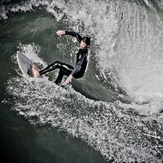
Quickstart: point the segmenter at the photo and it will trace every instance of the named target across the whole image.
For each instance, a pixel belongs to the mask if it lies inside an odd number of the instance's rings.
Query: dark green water
[[[27,163],[31,162],[42,163],[49,162],[47,163],[54,162],[60,163],[65,162],[105,162],[101,155],[93,149],[78,139],[74,139],[70,136],[65,133],[56,130],[48,126],[38,127],[40,126],[32,126],[25,120],[14,112],[10,111],[11,106],[7,105],[1,105],[1,122],[0,126],[1,136],[0,135],[1,141],[1,159],[5,162],[23,162]]]

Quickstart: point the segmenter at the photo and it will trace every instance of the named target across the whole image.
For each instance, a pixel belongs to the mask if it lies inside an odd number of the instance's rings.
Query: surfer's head
[[[81,40],[80,45],[80,49],[86,49],[89,45],[90,47],[90,38],[89,37],[85,37]]]
[[[89,37],[85,37],[81,40],[83,41],[88,45],[86,46],[90,46],[90,38]]]

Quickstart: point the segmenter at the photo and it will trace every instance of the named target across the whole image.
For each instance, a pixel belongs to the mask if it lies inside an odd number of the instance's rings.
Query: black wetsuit
[[[88,58],[88,50],[87,48],[85,49],[79,49],[78,53],[76,54],[77,56],[76,63],[75,67],[73,67],[70,65],[65,63],[59,62],[61,61],[56,61],[53,63],[49,65],[44,69],[40,71],[39,70],[40,75],[41,75],[54,70],[58,68],[59,69],[60,69],[58,76],[55,82],[57,84],[61,83],[62,79],[64,75],[69,76],[70,74],[75,78],[79,78],[83,77],[85,71],[87,66]],[[74,32],[70,32],[66,31],[65,33],[68,35],[70,35],[76,37],[79,43],[81,42],[82,38],[79,34]]]

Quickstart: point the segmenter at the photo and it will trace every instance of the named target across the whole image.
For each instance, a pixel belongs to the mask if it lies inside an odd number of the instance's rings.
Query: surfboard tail
[[[18,64],[22,72],[25,76],[35,77],[39,77],[40,76],[39,71],[32,61],[23,54],[20,52],[18,52],[17,55]]]

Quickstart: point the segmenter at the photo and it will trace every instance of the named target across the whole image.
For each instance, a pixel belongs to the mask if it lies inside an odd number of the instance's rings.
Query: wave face
[[[96,0],[89,1],[85,0],[69,1],[63,0],[59,1],[51,0],[32,0],[20,2],[2,1],[0,14],[2,34],[0,36],[2,39],[6,37],[8,41],[2,41],[2,45],[1,53],[7,58],[11,58],[11,63],[14,64],[15,74],[8,79],[6,86],[6,91],[15,98],[11,100],[6,98],[6,101],[12,103],[12,109],[16,111],[27,119],[32,125],[44,125],[49,124],[53,127],[65,131],[71,135],[85,142],[103,155],[107,161],[111,160],[117,162],[161,162],[163,157],[162,155],[163,139],[163,119],[162,115],[163,103],[163,89],[162,85],[163,81],[163,46],[163,28],[162,9],[163,1],[153,1],[146,0],[142,1],[126,0],[109,1],[105,0],[100,1]],[[78,46],[75,40],[69,36],[65,36],[60,38],[56,36],[56,31],[61,29],[72,30],[80,33],[82,36],[87,35],[92,38],[90,59],[88,69],[83,79],[72,81],[72,86],[68,86],[64,88],[55,85],[53,81],[58,72],[52,72],[40,79],[35,79],[30,82],[23,78],[17,64],[15,57],[15,53],[19,51],[35,62],[39,68],[43,68],[48,64],[55,60],[61,60],[73,65],[75,61],[74,55],[77,51]]]

